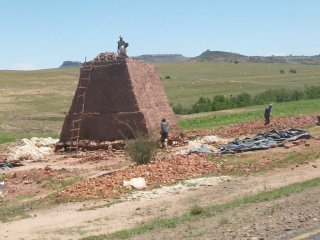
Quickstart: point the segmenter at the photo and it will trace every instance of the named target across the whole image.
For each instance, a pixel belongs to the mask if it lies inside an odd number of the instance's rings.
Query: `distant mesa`
[[[190,59],[192,61],[213,61],[230,62],[237,63],[241,62],[264,63],[290,63],[297,64],[295,63],[314,65],[320,65],[320,55],[310,56],[295,56],[291,55],[287,56],[247,56],[236,53],[220,51],[213,51],[207,50],[198,56]]]
[[[62,65],[59,67],[62,68],[77,67],[79,67],[83,64],[79,61],[64,61]]]
[[[180,54],[149,54],[147,55],[142,55],[135,57],[133,57],[133,59],[138,60],[142,60],[147,62],[156,63],[165,63],[180,62],[188,60],[189,58],[184,56]]]
[[[202,61],[247,61],[250,59],[247,56],[236,53],[227,52],[221,51],[214,51],[206,50],[206,51],[202,53],[198,56],[191,59],[191,60]]]
[[[200,61],[198,62],[207,61],[225,62],[238,63],[242,62],[261,63],[296,63],[312,65],[320,65],[320,55],[308,56],[295,56],[291,55],[285,56],[248,56],[237,53],[221,51],[214,51],[206,50],[198,56],[194,57],[186,57],[180,54],[149,54],[132,57],[133,60],[140,60],[152,63],[170,63],[188,61]],[[79,61],[64,61],[60,68],[79,67],[83,64]]]

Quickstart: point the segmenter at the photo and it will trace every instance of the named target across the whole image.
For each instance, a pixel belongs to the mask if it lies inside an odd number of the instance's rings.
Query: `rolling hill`
[[[132,58],[138,60],[143,60],[148,62],[157,63],[168,63],[185,61],[189,59],[189,58],[184,56],[180,54],[150,54],[146,55],[142,55],[135,57]]]
[[[263,63],[294,63],[307,64],[316,65],[320,64],[320,55],[308,56],[291,56],[293,55],[285,56],[247,56],[236,53],[220,51],[214,51],[206,50],[206,51],[200,54],[200,55],[190,59],[190,60],[195,61],[217,61],[232,62],[236,63],[240,62]]]
[[[227,61],[229,62],[234,61],[247,61],[250,59],[247,56],[236,53],[227,52],[221,51],[214,51],[206,50],[206,51],[202,53],[198,56],[191,59],[191,60],[202,61]]]
[[[173,63],[189,61],[206,62],[204,61],[225,62],[230,62],[237,63],[241,62],[254,63],[277,63],[286,64],[284,63],[293,64],[297,64],[320,65],[320,55],[308,56],[291,56],[293,55],[285,56],[248,56],[237,53],[221,51],[215,51],[207,50],[195,57],[186,57],[180,54],[148,54],[132,57],[133,59],[137,60],[141,60],[153,63]],[[73,67],[79,67],[82,63],[79,61],[64,61],[60,68]]]

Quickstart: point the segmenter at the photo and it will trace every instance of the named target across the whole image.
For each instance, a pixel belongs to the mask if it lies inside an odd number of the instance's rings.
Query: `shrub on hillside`
[[[150,162],[151,160],[155,155],[158,148],[158,143],[156,139],[149,135],[145,134],[139,134],[141,133],[137,134],[136,135],[135,139],[126,140],[125,149],[128,154],[132,160],[138,164],[145,164]]]
[[[171,104],[173,105],[171,105],[174,112],[174,113],[179,114],[188,114],[192,112],[191,109],[192,108],[183,107],[180,103],[176,105]]]
[[[215,111],[223,110],[229,108],[231,108],[231,103],[228,98],[222,95],[216,95],[212,100],[212,110]]]
[[[212,111],[212,101],[208,98],[203,97],[201,96],[196,103],[192,105],[191,109],[192,113],[205,112]]]
[[[252,96],[250,94],[246,93],[242,93],[236,96],[237,97],[233,97],[231,98],[232,104],[230,104],[236,107],[241,107],[248,106],[252,105]]]
[[[320,86],[313,86],[307,87],[309,86],[305,86],[305,94],[307,99],[315,99],[320,98]]]
[[[270,102],[284,102],[298,100],[303,99],[305,94],[304,93],[303,91],[294,90],[284,89],[273,89],[271,90],[267,90],[254,96],[253,100],[253,104],[264,104]]]
[[[297,101],[295,100],[300,100],[305,98],[305,93],[302,91],[294,90],[292,94],[292,99],[290,100]]]
[[[203,213],[204,212],[204,208],[198,205],[195,205],[191,207],[190,210],[190,215],[199,215]]]

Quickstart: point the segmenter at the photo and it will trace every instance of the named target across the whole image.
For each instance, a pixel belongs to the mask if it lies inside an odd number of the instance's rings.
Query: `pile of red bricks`
[[[221,137],[236,137],[266,132],[272,129],[282,130],[288,128],[299,128],[314,125],[316,122],[316,118],[311,116],[298,116],[296,117],[276,118],[272,118],[270,125],[265,126],[263,120],[257,120],[238,124],[229,126],[226,126],[219,129],[211,129],[191,130],[186,132],[187,137],[199,136],[210,135],[217,135]]]
[[[213,163],[207,160],[205,156],[199,155],[190,155],[186,156],[176,156],[170,159],[161,161],[154,161],[148,164],[135,166],[106,175],[87,180],[87,181],[76,184],[60,194],[63,196],[89,198],[111,198],[126,191],[126,190],[123,186],[123,180],[129,180],[133,178],[142,177],[146,179],[148,189],[159,186],[176,182],[180,180],[186,179],[202,175],[206,173],[218,172],[219,170]]]

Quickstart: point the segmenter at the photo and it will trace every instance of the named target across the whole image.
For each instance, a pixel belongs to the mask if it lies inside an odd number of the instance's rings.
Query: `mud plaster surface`
[[[170,125],[170,133],[173,135],[179,134],[179,130],[176,118],[169,104],[163,87],[154,65],[144,62],[127,59],[120,61],[112,61],[104,65],[83,66],[80,71],[80,76],[78,86],[68,114],[65,119],[61,133],[60,141],[69,141],[71,134],[70,129],[80,127],[80,139],[106,141],[121,139],[128,137],[133,137],[136,132],[149,133],[158,135],[160,128],[160,122],[162,118],[166,118]],[[81,118],[81,123],[72,126],[72,121]],[[81,113],[83,102],[84,106],[83,116]],[[85,92],[85,98],[81,97]],[[88,84],[88,79],[91,78]]]

